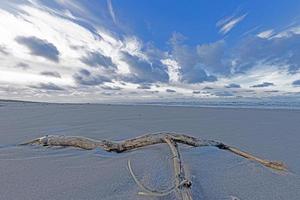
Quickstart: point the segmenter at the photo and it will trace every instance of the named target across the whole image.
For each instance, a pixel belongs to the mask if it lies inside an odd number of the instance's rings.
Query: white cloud
[[[113,8],[112,1],[113,0],[107,0],[107,2],[108,10],[112,19],[115,24],[117,24],[117,21],[115,13]]]
[[[24,88],[28,91],[40,88],[40,86],[51,85],[67,89],[65,93],[71,95],[93,95],[95,91],[102,91],[97,85],[103,83],[103,74],[105,74],[105,80],[109,79],[111,83],[117,86],[121,83],[123,79],[130,81],[134,73],[139,76],[136,80],[140,81],[144,78],[154,81],[163,79],[168,76],[163,64],[159,64],[160,60],[152,60],[156,56],[150,57],[143,50],[143,43],[136,36],[127,36],[121,39],[117,36],[98,24],[90,30],[88,26],[83,26],[77,22],[78,19],[74,13],[56,10],[54,13],[52,9],[36,4],[21,4],[15,6],[16,10],[14,14],[0,7],[0,18],[5,20],[0,20],[0,46],[1,50],[0,55],[0,81],[1,85],[7,85],[13,87]],[[37,41],[44,41],[59,52],[59,59],[55,59],[57,63],[52,62],[43,54],[39,54],[38,49],[27,49],[29,47],[15,40],[19,37],[33,38]],[[101,69],[98,65],[104,64],[99,61],[96,66],[89,66],[97,61],[90,62],[82,62],[85,55],[94,55],[95,53],[102,55],[94,58],[107,58],[106,61],[112,62],[116,69]],[[88,81],[91,86],[85,85],[81,85],[79,81],[74,80],[74,75],[82,69],[87,69],[93,74],[89,77],[84,77],[83,81]],[[61,79],[49,76],[44,76],[42,72],[50,70],[61,75]],[[126,83],[124,94],[129,93],[133,87],[130,83]],[[124,59],[124,53],[128,54],[132,58],[130,63]],[[59,4],[68,5],[68,1],[59,0]],[[22,68],[18,67],[22,62],[26,67],[26,71]],[[48,94],[44,93],[44,98],[49,98]],[[51,91],[51,95],[55,96],[55,91]],[[143,65],[132,66],[138,63]],[[72,5],[72,7],[79,6],[76,4]],[[44,45],[38,45],[40,49]],[[82,92],[74,92],[74,89]],[[157,74],[162,77],[154,75]]]
[[[168,67],[168,69],[169,79],[171,83],[176,83],[180,82],[181,77],[180,76],[180,67],[176,61],[171,59],[166,59],[162,60],[162,63]]]
[[[276,95],[283,94],[287,92],[300,92],[300,89],[298,88],[291,87],[292,82],[296,80],[300,79],[300,73],[295,73],[293,74],[289,73],[288,65],[284,66],[279,66],[270,64],[266,64],[262,62],[256,65],[252,68],[246,72],[242,74],[238,74],[228,77],[219,78],[219,80],[217,83],[219,86],[234,83],[241,85],[241,91],[250,89],[254,91],[257,97],[271,94],[263,92],[267,89],[262,87],[252,88],[253,85],[259,85],[265,82],[273,83],[272,90],[277,90],[281,92],[274,94]]]
[[[223,19],[219,21],[218,21],[216,25],[220,28],[219,32],[223,34],[225,34],[229,32],[231,30],[239,23],[243,20],[245,19],[245,17],[249,14],[245,14],[243,15],[242,15],[238,17],[231,17]]]
[[[78,12],[88,14],[78,3],[64,0],[56,0],[59,4],[76,10],[59,9],[55,10],[38,4],[21,4],[15,6],[15,14],[0,8],[0,18],[6,20],[0,20],[0,93],[2,97],[13,98],[21,98],[29,100],[77,101],[93,102],[118,100],[123,101],[135,100],[143,98],[150,99],[162,99],[172,97],[209,97],[219,95],[232,95],[226,92],[224,86],[232,83],[240,84],[242,88],[235,88],[236,92],[234,95],[263,95],[262,88],[255,88],[254,94],[249,94],[243,91],[253,85],[268,82],[275,83],[274,89],[286,92],[299,92],[300,87],[292,87],[291,82],[300,79],[298,74],[292,74],[288,72],[288,66],[271,65],[262,64],[258,66],[256,62],[262,60],[261,56],[256,58],[257,54],[268,53],[275,46],[271,45],[262,52],[257,52],[255,41],[250,41],[246,52],[240,51],[241,56],[228,51],[225,40],[218,41],[208,44],[201,44],[194,46],[185,45],[183,35],[175,34],[171,42],[172,51],[163,51],[145,43],[134,35],[119,35],[104,27],[99,23],[95,24],[78,16]],[[35,38],[35,41],[43,41],[58,51],[57,55],[60,59],[50,59],[43,54],[38,53],[17,41],[17,37]],[[226,34],[246,17],[246,14],[238,17],[233,16],[217,23],[221,33]],[[231,68],[238,69],[243,61],[249,61],[251,66],[244,69],[241,74]],[[281,37],[291,34],[300,33],[296,27],[276,35]],[[275,36],[268,30],[257,35],[263,39],[270,39]],[[150,85],[147,89],[135,89],[143,84]],[[206,85],[215,88],[210,91],[202,90]],[[112,6],[110,10],[111,18],[116,17]],[[255,58],[255,62],[251,62],[247,58]],[[167,89],[175,90],[176,92],[166,92]],[[53,76],[48,76],[50,71]],[[115,88],[108,91],[108,88]],[[112,2],[108,0],[108,4]]]
[[[272,29],[268,30],[261,32],[258,34],[256,35],[261,38],[266,39],[270,38],[274,33],[274,31],[275,30]]]
[[[287,29],[280,32],[274,35],[272,38],[286,38],[290,37],[294,35],[299,35],[300,33],[300,26],[293,26],[289,28],[287,28]]]

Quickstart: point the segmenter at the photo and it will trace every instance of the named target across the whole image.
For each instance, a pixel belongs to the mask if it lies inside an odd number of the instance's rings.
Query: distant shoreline
[[[148,106],[174,107],[197,108],[210,108],[233,109],[251,109],[284,110],[300,110],[300,102],[293,102],[297,104],[292,105],[287,102],[265,102],[263,103],[259,102],[255,102],[247,101],[249,102],[237,101],[215,101],[189,102],[127,102],[123,103],[119,102],[101,102],[97,103],[95,102],[91,103],[63,102],[57,102],[35,101],[18,100],[4,99],[0,99],[0,107],[2,103],[14,103],[37,104],[42,104],[65,105],[91,105],[126,106]]]

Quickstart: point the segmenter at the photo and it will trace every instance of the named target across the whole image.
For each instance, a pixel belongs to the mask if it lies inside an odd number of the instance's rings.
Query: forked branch
[[[109,152],[115,152],[119,153],[151,145],[162,143],[166,143],[165,138],[168,138],[177,143],[180,143],[195,147],[213,146],[214,147],[231,152],[235,154],[243,157],[257,162],[269,168],[280,170],[286,170],[286,166],[281,162],[271,161],[259,158],[248,153],[214,140],[210,140],[200,139],[190,136],[183,134],[162,132],[158,133],[148,134],[131,139],[126,140],[118,142],[114,141],[104,140],[97,140],[86,138],[87,137],[71,136],[47,135],[21,144],[21,145],[34,144],[38,144],[46,146],[68,146],[80,148],[90,150],[97,148],[101,148]]]
[[[68,136],[48,135],[26,142],[20,145],[38,144],[46,146],[67,146],[80,148],[90,150],[97,148],[101,148],[109,152],[115,152],[120,153],[151,145],[162,143],[166,143],[169,147],[172,153],[173,164],[175,177],[175,185],[169,189],[161,191],[152,190],[142,185],[137,179],[133,172],[130,161],[128,161],[128,168],[134,180],[143,191],[139,193],[143,195],[158,196],[164,196],[169,194],[174,191],[176,191],[179,199],[186,200],[192,200],[191,189],[190,191],[191,182],[186,179],[184,170],[178,147],[178,143],[180,143],[195,147],[200,147],[209,146],[216,147],[222,150],[225,150],[250,160],[255,161],[269,168],[283,171],[287,169],[285,165],[281,162],[271,161],[259,158],[248,153],[214,140],[205,140],[182,134],[161,132],[163,133],[160,133],[149,134],[134,138],[118,142],[106,140],[96,140],[83,137],[73,136]]]

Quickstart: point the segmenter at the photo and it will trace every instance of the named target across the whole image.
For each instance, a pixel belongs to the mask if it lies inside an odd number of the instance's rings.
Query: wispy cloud
[[[296,80],[292,82],[292,85],[295,86],[300,86],[300,80]]]
[[[41,83],[38,85],[29,86],[29,87],[37,89],[46,90],[50,90],[59,91],[64,90],[63,88],[53,83],[49,82],[50,83]]]
[[[219,20],[216,25],[216,26],[220,28],[219,33],[225,34],[229,32],[231,30],[239,23],[243,20],[246,19],[244,18],[248,15],[246,12],[246,14],[236,17],[234,16],[228,17],[224,19]]]
[[[48,41],[40,39],[36,37],[31,36],[31,37],[18,36],[15,40],[20,44],[24,45],[30,49],[32,55],[35,55],[43,57],[47,59],[55,62],[59,62],[59,56],[60,52],[57,50],[56,46],[51,43],[48,42]]]
[[[114,23],[116,24],[117,22],[116,16],[113,8],[112,1],[113,0],[107,0],[107,4],[109,13]]]
[[[300,35],[300,25],[298,25],[300,24],[289,27],[282,31],[278,33],[273,35],[272,38],[286,38],[293,37],[295,35]]]
[[[273,29],[269,29],[271,30],[268,30],[261,32],[258,34],[257,35],[258,37],[266,39],[270,38],[274,33]]]
[[[265,87],[274,86],[274,83],[268,82],[262,82],[264,83],[254,85],[250,87],[256,88],[258,88]]]

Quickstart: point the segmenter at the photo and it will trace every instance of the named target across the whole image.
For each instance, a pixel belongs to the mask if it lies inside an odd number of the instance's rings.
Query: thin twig
[[[165,190],[160,191],[151,189],[143,185],[137,178],[132,169],[131,165],[131,161],[129,159],[128,161],[128,167],[129,171],[135,182],[143,191],[138,193],[138,194],[148,196],[157,196],[161,197],[162,196],[166,196],[175,191],[177,186],[175,185]],[[181,184],[181,185],[184,184],[184,180]]]

